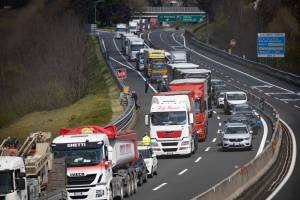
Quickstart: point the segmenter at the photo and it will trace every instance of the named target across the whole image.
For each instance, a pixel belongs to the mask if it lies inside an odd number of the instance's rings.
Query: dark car
[[[233,116],[229,117],[227,121],[224,122],[227,123],[242,123],[246,125],[252,130],[254,125],[253,121],[250,117],[243,115],[231,115]]]
[[[258,115],[253,111],[241,111],[239,112],[235,112],[233,116],[241,117],[245,116],[243,117],[248,117],[251,122],[251,126],[253,130],[257,131],[260,127],[261,129],[262,124],[261,120],[259,115]]]
[[[135,167],[138,179],[138,185],[141,186],[142,184],[147,182],[148,180],[148,174],[147,176],[148,172],[147,167],[144,161],[144,159],[142,155],[142,154],[139,153],[139,157],[134,163],[134,167]]]
[[[212,88],[211,86],[212,91],[211,92],[212,96],[212,100],[215,102],[217,98],[217,92],[218,94],[221,90],[222,91],[226,90],[226,85],[224,81],[222,80],[217,79],[213,79],[211,80],[211,84]]]

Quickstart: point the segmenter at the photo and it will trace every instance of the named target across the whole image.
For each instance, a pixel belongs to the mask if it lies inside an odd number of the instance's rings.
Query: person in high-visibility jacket
[[[142,139],[142,144],[145,145],[150,145],[151,143],[151,139],[146,133]]]

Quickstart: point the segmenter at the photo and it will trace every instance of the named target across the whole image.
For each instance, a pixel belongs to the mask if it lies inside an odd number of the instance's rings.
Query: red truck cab
[[[207,109],[208,105],[207,84],[207,80],[205,79],[193,78],[188,78],[186,79],[177,79],[170,82],[168,86],[169,91],[192,91],[192,98],[194,102],[195,108],[195,120],[196,124],[195,126],[198,137],[199,140],[204,141],[206,138],[207,133],[208,129],[208,120]]]

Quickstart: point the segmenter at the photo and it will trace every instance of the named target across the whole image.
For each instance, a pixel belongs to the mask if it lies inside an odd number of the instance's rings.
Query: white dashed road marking
[[[221,117],[217,116],[217,119],[220,120],[220,118]]]
[[[216,142],[217,137],[216,139],[215,137],[212,141],[213,143]]]
[[[222,125],[220,121],[218,125],[221,126]]]
[[[166,185],[168,183],[162,183],[162,184],[153,189],[153,191],[155,191]]]
[[[180,175],[181,175],[185,173],[188,169],[186,169],[182,170],[182,171],[177,174]]]
[[[206,152],[210,150],[210,147],[207,147],[205,150]]]
[[[198,157],[195,161],[195,163],[198,163],[202,158],[203,157]]]

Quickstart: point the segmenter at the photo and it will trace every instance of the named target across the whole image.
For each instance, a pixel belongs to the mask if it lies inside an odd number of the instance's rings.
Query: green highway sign
[[[202,22],[204,20],[204,16],[196,15],[183,15],[179,16],[175,15],[159,15],[157,18],[158,21],[161,22],[174,22],[178,21],[185,22]]]
[[[189,15],[185,15],[181,16],[178,16],[179,20],[179,21],[186,22],[202,22],[204,17],[205,16],[199,16],[193,15],[195,16]]]
[[[176,22],[177,20],[177,16],[175,15],[159,15],[157,19],[158,19],[159,22]]]

